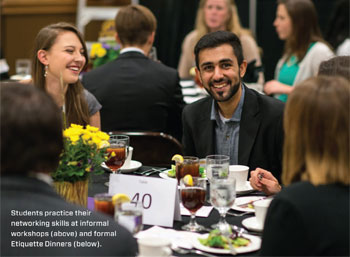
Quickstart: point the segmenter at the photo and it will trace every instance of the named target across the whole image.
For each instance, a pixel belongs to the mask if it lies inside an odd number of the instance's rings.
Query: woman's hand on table
[[[266,82],[263,89],[264,91],[267,95],[276,94],[290,94],[293,89],[293,87],[287,85],[280,82],[276,80],[273,80]]]
[[[269,171],[259,168],[258,168],[250,172],[250,178],[249,180],[252,187],[256,190],[264,192],[267,195],[272,195],[277,193],[281,191],[281,187],[278,181]]]

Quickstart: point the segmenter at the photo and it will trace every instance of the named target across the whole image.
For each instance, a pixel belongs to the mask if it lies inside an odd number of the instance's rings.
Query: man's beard
[[[209,88],[208,90],[205,86],[205,90],[218,102],[224,102],[229,100],[235,95],[239,88],[241,84],[241,77],[239,77],[239,81],[234,85],[232,85],[232,81],[230,79],[224,78],[218,81],[215,82],[219,83],[224,81],[228,84],[229,84],[230,89],[226,97],[223,97],[223,93],[225,92],[218,92],[215,94],[210,91],[210,89],[214,87],[213,83],[211,80],[209,83]],[[216,95],[216,94],[220,96],[218,98]]]

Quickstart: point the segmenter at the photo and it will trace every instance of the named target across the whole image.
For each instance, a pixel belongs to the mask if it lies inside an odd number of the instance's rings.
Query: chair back
[[[112,131],[113,133],[127,135],[130,137],[130,144],[133,148],[133,152],[132,159],[141,162],[144,166],[170,167],[172,163],[171,159],[174,154],[183,154],[183,150],[182,145],[178,140],[170,135],[160,132],[140,131]]]

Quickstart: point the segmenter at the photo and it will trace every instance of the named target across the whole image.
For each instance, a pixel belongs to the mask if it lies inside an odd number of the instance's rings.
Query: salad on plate
[[[231,240],[231,244],[236,248],[248,246],[250,244],[251,240],[242,236],[238,236],[238,234],[236,231],[232,231],[232,232],[229,237],[227,237],[223,236],[221,232],[217,229],[215,229],[210,232],[206,238],[198,238],[199,242],[203,245],[207,247],[221,249],[230,249],[228,239]]]

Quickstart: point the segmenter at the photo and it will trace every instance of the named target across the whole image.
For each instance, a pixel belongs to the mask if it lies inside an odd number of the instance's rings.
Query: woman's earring
[[[45,65],[44,73],[44,77],[48,76],[47,75],[47,73],[48,65]]]

